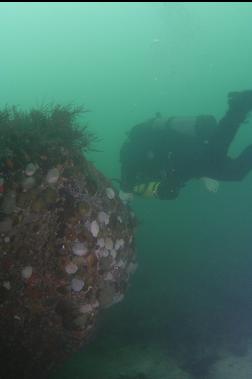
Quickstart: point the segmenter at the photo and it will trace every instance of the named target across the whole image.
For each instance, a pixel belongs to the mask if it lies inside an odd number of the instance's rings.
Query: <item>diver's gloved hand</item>
[[[247,91],[237,92],[231,92],[228,94],[228,98],[229,110],[233,112],[246,115],[246,114],[252,110],[252,90],[245,90]]]

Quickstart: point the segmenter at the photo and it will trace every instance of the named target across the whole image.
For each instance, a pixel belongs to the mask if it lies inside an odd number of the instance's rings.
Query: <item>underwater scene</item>
[[[252,2],[246,2],[50,2],[1,2],[0,7],[0,40],[1,46],[0,81],[0,379],[227,379],[252,379],[252,47]]]

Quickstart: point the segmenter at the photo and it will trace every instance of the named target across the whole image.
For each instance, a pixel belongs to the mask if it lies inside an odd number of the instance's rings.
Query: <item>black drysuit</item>
[[[188,180],[195,178],[207,177],[225,181],[241,181],[252,168],[252,145],[248,146],[236,159],[228,157],[228,149],[241,123],[245,121],[248,112],[230,108],[222,119],[218,123],[213,116],[198,116],[189,134],[185,127],[182,131],[177,127],[172,127],[176,118],[165,120],[158,117],[133,127],[121,150],[121,173],[122,189],[127,192],[134,192],[135,186],[152,182],[160,182],[156,195],[160,199],[174,199]]]

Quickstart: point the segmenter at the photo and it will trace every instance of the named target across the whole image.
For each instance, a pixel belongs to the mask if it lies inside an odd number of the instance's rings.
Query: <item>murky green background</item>
[[[88,155],[109,178],[119,178],[119,149],[125,137],[125,132],[136,123],[151,117],[159,110],[164,116],[210,114],[220,118],[227,108],[227,92],[252,88],[252,36],[252,3],[158,3],[0,3],[0,106],[18,104],[22,109],[52,103],[65,103],[83,104],[91,111],[86,116],[89,126],[101,140],[96,147],[102,151]],[[140,221],[137,237],[139,267],[125,301],[109,310],[99,325],[96,337],[90,347],[75,356],[54,378],[59,379],[97,379],[110,377],[105,372],[120,370],[120,364],[113,369],[112,364],[121,351],[131,350],[140,345],[160,349],[176,359],[192,350],[192,346],[210,346],[212,350],[221,346],[232,346],[249,337],[252,329],[252,175],[240,183],[222,183],[216,195],[208,192],[200,181],[189,183],[175,202],[135,200],[132,205]],[[233,157],[252,141],[252,121],[242,126],[230,150]],[[117,353],[111,355],[106,359],[108,351]]]

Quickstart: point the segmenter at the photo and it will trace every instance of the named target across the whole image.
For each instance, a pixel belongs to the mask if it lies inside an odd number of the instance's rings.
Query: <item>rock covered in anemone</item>
[[[79,128],[75,119],[79,116],[80,110],[66,107],[57,107],[46,111],[33,111],[29,113],[13,113],[7,110],[2,112],[6,117],[0,117],[0,131],[2,137],[0,143],[0,189],[0,305],[1,309],[0,328],[0,354],[4,362],[1,366],[1,377],[15,378],[25,371],[25,378],[47,377],[46,367],[51,367],[88,342],[89,338],[95,330],[96,320],[103,310],[124,299],[131,275],[137,267],[134,246],[134,232],[136,221],[129,208],[125,206],[110,182],[86,159],[84,154],[88,149],[93,136],[88,133],[85,127]]]

